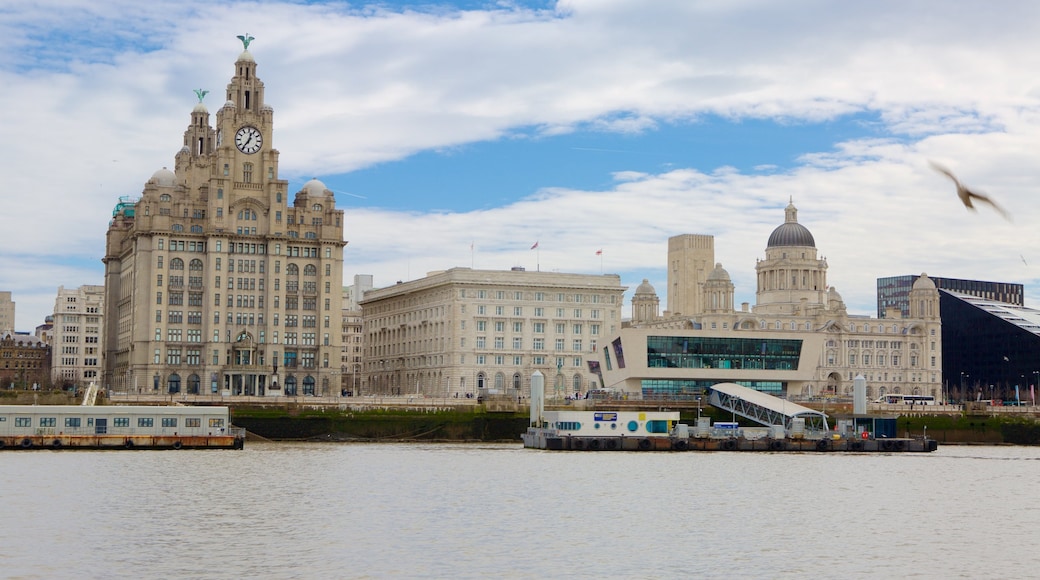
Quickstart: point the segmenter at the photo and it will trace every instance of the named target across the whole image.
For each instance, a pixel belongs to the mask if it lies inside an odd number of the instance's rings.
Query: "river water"
[[[0,453],[0,576],[7,578],[563,578],[722,578],[1032,578],[1040,574],[1040,505],[1037,500],[1040,448],[943,446],[933,454],[880,455],[767,453],[574,453],[525,450],[516,444],[405,444],[249,443],[243,451],[13,451]]]

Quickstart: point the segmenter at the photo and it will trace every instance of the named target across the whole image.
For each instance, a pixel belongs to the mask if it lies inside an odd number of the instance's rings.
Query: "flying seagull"
[[[958,196],[966,208],[975,211],[975,207],[972,200],[976,200],[990,205],[1007,220],[1011,222],[1011,218],[1007,211],[1000,206],[986,195],[969,189],[963,185],[951,171],[943,166],[933,161],[928,161],[933,169],[945,175],[953,181],[956,186]]]

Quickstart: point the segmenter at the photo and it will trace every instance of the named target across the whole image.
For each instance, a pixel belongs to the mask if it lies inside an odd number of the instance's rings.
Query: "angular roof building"
[[[943,374],[949,399],[956,401],[984,399],[1032,401],[1040,378],[1040,310],[940,289],[940,308],[942,319]]]

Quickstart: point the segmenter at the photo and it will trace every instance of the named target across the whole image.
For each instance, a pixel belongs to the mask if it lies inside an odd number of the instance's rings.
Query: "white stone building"
[[[84,387],[98,380],[102,365],[101,331],[103,327],[104,287],[97,285],[86,285],[66,290],[62,285],[58,289],[54,309],[50,343],[52,344],[51,378],[55,385]]]
[[[525,271],[519,267],[508,271],[474,270],[467,268],[453,268],[418,279],[368,291],[361,304],[364,323],[363,391],[367,394],[420,394],[437,397],[490,395],[529,396],[531,374],[537,370],[545,374],[547,395],[560,397],[599,388],[599,378],[589,365],[604,338],[620,331],[623,290],[618,275],[591,275]]]

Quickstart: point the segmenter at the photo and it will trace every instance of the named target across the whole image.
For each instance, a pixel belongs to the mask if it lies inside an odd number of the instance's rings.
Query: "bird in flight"
[[[1003,208],[986,195],[969,189],[963,185],[951,171],[943,166],[933,161],[929,161],[932,168],[946,176],[953,181],[957,189],[957,194],[965,207],[973,211],[976,211],[973,200],[989,204],[1008,221],[1011,221],[1010,214]]]

